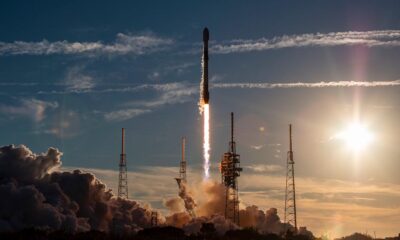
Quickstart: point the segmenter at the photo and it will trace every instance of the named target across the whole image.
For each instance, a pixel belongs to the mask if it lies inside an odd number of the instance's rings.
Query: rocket
[[[202,71],[201,90],[200,102],[203,104],[208,104],[209,100],[208,78],[208,46],[209,36],[209,32],[208,28],[204,28],[203,33],[203,47],[202,66]]]

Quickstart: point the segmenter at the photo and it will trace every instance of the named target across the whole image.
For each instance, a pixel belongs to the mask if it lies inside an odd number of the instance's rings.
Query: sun
[[[335,137],[337,139],[343,140],[349,148],[353,150],[358,151],[365,149],[374,139],[373,135],[365,126],[360,123],[351,123],[353,124],[349,124],[345,130],[337,134]]]

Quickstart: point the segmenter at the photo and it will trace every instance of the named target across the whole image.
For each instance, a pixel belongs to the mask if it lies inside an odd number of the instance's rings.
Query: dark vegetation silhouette
[[[246,228],[238,230],[229,230],[223,235],[219,235],[213,223],[203,223],[199,233],[196,234],[186,235],[182,229],[170,226],[149,228],[144,229],[139,231],[135,234],[123,235],[116,233],[109,233],[98,231],[90,231],[72,234],[62,231],[54,231],[34,229],[27,229],[15,232],[4,232],[0,233],[0,240],[23,240],[27,239],[32,240],[45,240],[49,239],[53,240],[85,240],[89,239],[104,240],[284,240],[284,237],[269,233],[261,234],[256,229],[250,228]],[[307,236],[303,235],[290,236],[292,240],[314,240]]]
[[[54,231],[35,229],[26,229],[15,232],[0,232],[0,240],[23,240],[27,239],[32,240],[86,240],[94,239],[99,240],[327,240],[323,237],[315,238],[305,235],[286,235],[285,237],[270,233],[261,233],[253,228],[247,228],[236,230],[229,230],[223,235],[218,235],[214,225],[211,223],[203,223],[200,232],[196,234],[186,235],[182,229],[169,226],[149,228],[141,230],[135,234],[127,234],[123,235],[116,233],[108,233],[94,230],[90,231],[72,234],[64,231]],[[336,239],[337,240],[373,240],[374,238],[366,234],[356,233],[351,235]],[[383,238],[378,240],[400,240],[400,233],[399,236]]]

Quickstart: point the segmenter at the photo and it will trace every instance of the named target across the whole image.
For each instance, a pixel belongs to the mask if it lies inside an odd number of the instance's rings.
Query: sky
[[[210,31],[210,59],[211,163],[212,177],[219,181],[218,164],[223,153],[228,149],[230,112],[235,112],[237,150],[244,170],[239,180],[240,196],[243,206],[255,204],[263,208],[276,207],[283,219],[286,154],[288,147],[288,124],[293,124],[293,142],[297,188],[299,225],[306,226],[317,235],[342,236],[356,231],[383,236],[397,235],[400,221],[400,150],[398,146],[400,130],[397,124],[400,116],[400,22],[400,1],[189,1],[120,1],[111,3],[107,1],[1,1],[0,10],[0,145],[23,144],[38,153],[46,151],[48,147],[56,147],[63,152],[63,169],[82,168],[96,173],[109,187],[116,190],[121,128],[126,128],[126,148],[131,196],[161,209],[164,199],[176,194],[175,177],[180,158],[180,137],[186,136],[190,182],[200,181],[202,174],[202,123],[198,107],[201,65],[202,30],[206,25]],[[366,148],[355,151],[337,136],[352,122],[360,122],[374,137]]]

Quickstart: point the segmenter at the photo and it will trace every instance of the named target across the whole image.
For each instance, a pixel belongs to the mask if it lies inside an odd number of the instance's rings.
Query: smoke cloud
[[[72,233],[91,230],[96,230],[108,232],[113,231],[132,233],[150,225],[151,212],[149,208],[141,206],[136,202],[115,197],[109,189],[98,179],[94,175],[76,170],[72,172],[60,172],[56,171],[61,164],[62,153],[54,148],[49,148],[46,153],[36,154],[23,145],[16,147],[11,145],[0,148],[0,197],[0,231],[16,231],[27,228],[32,228],[52,230],[61,230]],[[158,220],[162,222],[163,218]]]
[[[184,201],[184,205],[186,210],[189,214],[193,215],[195,215],[190,213],[194,213],[195,208],[197,205],[191,192],[188,188],[187,183],[183,181],[180,181],[179,184],[179,197]]]
[[[233,229],[239,229],[239,227],[229,220],[224,218],[225,208],[225,185],[210,180],[201,182],[200,188],[192,189],[190,190],[194,193],[192,197],[198,201],[195,211],[197,217],[193,218],[186,212],[178,212],[166,217],[166,224],[183,228],[187,234],[195,233],[199,232],[202,225],[202,223],[213,223],[218,233],[223,234],[227,231]],[[245,207],[239,211],[240,219],[240,227],[251,227],[256,229],[262,233],[271,233],[280,234],[285,231],[285,224],[281,222],[276,208],[270,208],[269,210],[265,211],[258,209],[258,207],[253,205]],[[287,225],[288,230],[293,226]],[[177,202],[172,198],[170,202]]]

